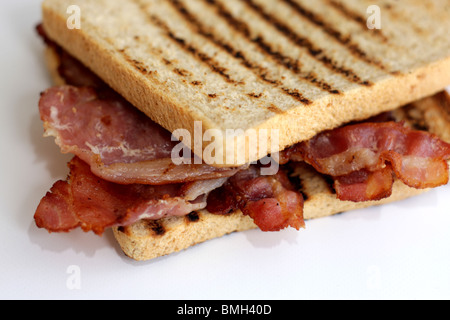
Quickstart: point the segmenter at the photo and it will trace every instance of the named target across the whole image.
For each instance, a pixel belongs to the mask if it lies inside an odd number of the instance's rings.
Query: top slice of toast
[[[81,61],[130,102],[171,132],[183,128],[202,141],[200,147],[191,145],[195,153],[202,155],[212,144],[201,135],[209,129],[217,129],[213,132],[215,159],[221,159],[211,165],[226,166],[247,163],[301,141],[309,139],[321,131],[334,128],[350,121],[363,119],[438,92],[450,83],[450,3],[446,0],[378,1],[374,7],[371,1],[351,0],[137,0],[45,0],[43,4],[43,24],[48,36]],[[268,134],[268,140],[256,139],[251,147],[258,147],[257,152],[230,153],[231,142],[248,141],[254,132]],[[278,138],[271,141],[275,128]]]

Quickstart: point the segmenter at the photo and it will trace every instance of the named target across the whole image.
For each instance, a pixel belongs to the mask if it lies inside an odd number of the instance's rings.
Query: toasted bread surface
[[[446,0],[425,1],[379,2],[380,29],[368,29],[366,21],[377,12],[370,10],[371,1],[305,0],[127,0],[119,1],[97,0],[45,0],[43,6],[43,25],[49,37],[75,56],[133,104],[168,130],[187,129],[194,137],[195,121],[202,121],[201,130],[216,129],[218,142],[215,147],[217,167],[247,163],[311,137],[324,130],[337,127],[347,122],[372,116],[436,93],[450,83],[450,9]],[[262,129],[278,130],[279,143],[264,142],[266,149],[257,141],[257,153],[246,152],[243,158],[234,153],[226,155],[227,143],[242,141],[252,132],[260,133]],[[67,9],[75,4],[80,10],[80,29],[68,29],[67,22],[75,17]],[[227,130],[242,130],[236,137],[227,135]],[[202,147],[193,151],[202,157]],[[210,141],[203,141],[203,148],[210,146]]]

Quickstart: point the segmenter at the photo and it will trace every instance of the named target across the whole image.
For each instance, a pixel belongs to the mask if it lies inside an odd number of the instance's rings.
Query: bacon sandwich
[[[258,228],[263,232],[274,232],[290,227],[299,230],[311,219],[403,199],[448,183],[450,152],[450,97],[444,90],[450,83],[450,10],[447,0],[391,2],[380,2],[381,29],[371,29],[366,22],[369,2],[356,0],[122,0],[44,0],[43,19],[38,29],[47,46],[46,57],[55,85],[40,94],[39,109],[46,136],[53,136],[62,152],[73,154],[67,179],[56,182],[39,203],[34,217],[37,226],[52,232],[68,232],[76,228],[101,234],[111,229],[125,254],[136,260],[147,260],[182,250],[194,245],[232,232]],[[222,161],[208,162],[205,157],[214,137],[214,159]],[[246,146],[231,156],[225,146]],[[174,150],[183,151],[183,162],[174,161]],[[268,163],[277,165],[277,171],[267,174]],[[249,141],[249,132],[256,133],[258,139]],[[192,139],[178,133],[187,131]],[[200,135],[200,143],[192,140]],[[236,132],[230,139],[228,131]]]

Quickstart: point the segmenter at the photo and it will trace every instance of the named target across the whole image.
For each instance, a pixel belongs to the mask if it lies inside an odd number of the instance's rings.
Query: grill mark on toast
[[[164,226],[161,220],[144,220],[146,223],[146,227],[154,232],[155,235],[159,236],[163,236],[166,232],[167,231]]]
[[[217,37],[193,15],[177,0],[170,1],[173,5],[197,33],[201,35],[232,56],[240,61],[242,65],[249,69],[263,81],[270,84],[275,87],[279,87],[283,84],[279,80],[270,78],[267,74],[267,70],[258,64],[249,60],[243,52],[238,50],[231,44]],[[281,91],[304,104],[310,104],[313,102],[298,92],[292,93],[295,90],[291,89],[280,88]],[[323,83],[317,82],[317,86],[324,90],[331,90],[335,93],[340,91],[331,88],[331,86]]]
[[[295,60],[279,52],[274,50],[271,45],[264,40],[261,36],[251,39],[251,41],[257,44],[265,53],[270,55],[275,58],[278,63],[293,71],[303,79],[320,88],[321,89],[333,94],[340,94],[340,91],[334,88],[323,80],[318,79],[316,73],[310,72],[303,76],[299,61]]]
[[[157,236],[163,236],[166,232],[167,231],[164,226],[162,220],[157,220],[143,219],[145,220],[141,220],[145,223],[145,228],[149,229]],[[119,226],[118,229],[119,232],[123,233],[127,236],[131,236],[132,233],[131,226]]]
[[[318,79],[317,75],[312,72],[302,76],[299,62],[273,49],[271,45],[264,40],[261,36],[254,38],[251,34],[250,29],[246,23],[236,18],[220,3],[215,0],[204,0],[209,4],[217,9],[217,13],[224,19],[230,27],[241,34],[250,42],[255,44],[267,55],[272,57],[277,63],[298,74],[303,79],[320,88],[333,94],[340,94],[340,91],[334,88],[323,80]],[[277,84],[278,82],[267,78],[267,74],[261,74],[265,81]]]
[[[339,31],[334,28],[329,24],[325,22],[325,20],[317,14],[305,8],[294,0],[280,0],[287,4],[297,13],[301,16],[305,18],[325,32],[334,39],[341,44],[347,48],[354,56],[367,63],[375,66],[383,70],[388,69],[380,61],[374,58],[369,57],[358,45],[352,42],[350,36],[343,36]]]
[[[151,75],[151,74],[156,72],[157,71],[152,71],[147,69],[143,63],[134,59],[127,54],[125,49],[120,49],[118,51],[126,61],[130,64],[137,70],[144,75],[147,76]],[[112,42],[108,41],[113,47],[114,45]]]
[[[119,226],[118,229],[119,232],[123,233],[128,236],[132,235],[131,234],[130,228],[127,226]]]
[[[266,108],[270,111],[277,114],[284,114],[285,112],[273,104],[271,104]]]
[[[179,0],[170,0],[170,2],[173,6],[184,18],[189,24],[193,30],[223,50],[230,55],[239,60],[243,66],[250,70],[263,81],[272,85],[278,87],[282,84],[279,80],[268,78],[266,68],[263,67],[249,60],[243,52],[238,50],[222,39],[220,39],[206,27],[191,13],[183,6]],[[306,98],[298,92],[292,94],[293,90],[291,89],[280,88],[284,93],[305,104],[313,103],[308,99]],[[322,89],[334,93],[341,93],[337,90],[333,88],[329,85],[318,81],[314,84]],[[262,95],[249,95],[252,97],[258,98]],[[292,64],[292,68],[300,68],[296,65]]]
[[[173,71],[174,72],[179,75],[184,77],[188,76],[192,76],[192,73],[189,71],[185,69],[179,68],[174,68]]]
[[[250,97],[258,99],[259,98],[263,96],[263,93],[257,93],[259,94],[252,92],[250,93],[246,94]]]
[[[194,223],[200,221],[200,214],[197,212],[192,212],[186,216],[185,217],[186,222],[189,223]]]
[[[303,96],[298,89],[294,89],[284,88],[283,86],[282,90],[289,95],[306,104],[310,104],[311,102],[307,99],[303,97]]]
[[[382,33],[381,29],[375,29],[371,30],[367,28],[367,22],[366,18],[353,10],[344,5],[342,2],[334,0],[327,0],[327,2],[339,12],[347,18],[348,18],[354,21],[359,24],[361,28],[365,31],[369,32],[367,33],[378,37],[385,43],[386,43],[390,40]]]
[[[314,44],[307,38],[300,35],[291,28],[274,16],[268,13],[260,6],[251,0],[242,0],[246,5],[264,19],[268,24],[272,25],[287,38],[291,40],[295,45],[306,50],[309,55],[329,69],[343,76],[351,82],[366,86],[373,85],[370,81],[361,79],[354,71],[341,66],[331,58],[325,55],[323,50]],[[249,33],[247,37],[251,37]],[[314,78],[310,79],[314,81]]]
[[[200,81],[196,80],[194,81],[192,81],[191,84],[195,86],[201,86],[204,84]]]
[[[168,25],[156,16],[148,12],[145,8],[141,6],[147,17],[150,22],[163,30],[165,35],[176,44],[185,51],[193,56],[200,61],[205,64],[214,72],[218,74],[223,77],[226,82],[233,84],[241,85],[245,84],[241,81],[238,81],[234,79],[227,73],[227,69],[223,67],[216,61],[208,55],[202,52],[192,44],[189,43],[184,39],[175,35]]]
[[[142,74],[150,78],[151,75],[155,75],[158,73],[157,70],[148,70],[145,65],[141,62],[134,59],[126,53],[126,49],[118,49],[118,51],[121,55],[124,60],[126,61]],[[156,55],[166,65],[170,66],[174,65],[174,62],[169,60],[165,57],[161,56],[162,52],[153,48],[149,48],[155,56]],[[187,70],[180,68],[175,67],[172,71],[176,74],[183,77],[189,77],[193,74]],[[189,83],[195,86],[203,86],[203,83],[200,81],[194,80]],[[106,39],[111,46],[115,46],[114,42],[109,39]],[[152,80],[157,81],[156,77],[152,77]]]

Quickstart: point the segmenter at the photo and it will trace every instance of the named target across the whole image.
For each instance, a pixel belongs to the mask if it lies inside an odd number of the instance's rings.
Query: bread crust
[[[253,65],[246,69],[241,57],[233,57],[224,50],[223,38],[216,37],[211,42],[198,33],[199,26],[187,23],[181,14],[167,1],[130,0],[117,2],[101,0],[97,1],[45,0],[43,6],[43,25],[50,38],[55,41],[90,68],[114,89],[156,122],[172,132],[183,127],[194,135],[194,121],[202,121],[202,130],[214,129],[222,131],[224,142],[217,145],[216,153],[220,155],[230,141],[225,138],[227,129],[242,129],[244,133],[254,130],[279,130],[279,144],[268,144],[267,153],[281,150],[300,141],[307,140],[323,130],[334,128],[352,120],[363,119],[437,93],[450,83],[450,18],[446,1],[435,1],[431,4],[418,1],[408,2],[412,21],[421,24],[410,29],[405,21],[399,19],[397,14],[402,8],[384,9],[382,37],[373,36],[369,30],[362,30],[362,35],[341,31],[355,29],[354,21],[333,9],[326,21],[331,29],[339,26],[340,34],[314,25],[316,18],[306,19],[294,11],[287,23],[296,23],[296,30],[309,30],[315,35],[313,45],[324,50],[329,55],[321,61],[311,48],[305,51],[293,43],[294,35],[284,34],[277,30],[252,9],[238,10],[245,4],[239,1],[216,1],[243,21],[247,20],[249,30],[256,35],[263,34],[268,43],[280,48],[281,53],[288,55],[290,50],[299,54],[298,65],[307,71],[296,73],[275,61],[276,54],[255,55],[263,49],[257,46],[255,38],[245,39],[245,33],[239,33],[215,9],[203,4],[219,24],[228,26],[223,32],[235,37],[236,44],[246,41],[248,49],[244,53]],[[81,29],[70,30],[66,27],[67,7],[76,2],[82,10]],[[233,166],[250,162],[261,158],[261,154],[245,153],[245,157],[239,160],[236,154],[226,159],[223,151],[224,160],[214,166]],[[271,85],[254,75],[258,71],[257,62],[283,84]],[[306,9],[316,12],[317,17],[324,14],[318,11],[330,6],[323,0],[324,4],[309,8],[310,2],[301,2]],[[340,94],[333,94],[316,87],[320,81],[330,83]],[[372,85],[353,82],[343,70],[350,74],[354,73]],[[330,71],[323,61],[329,60],[340,68],[340,72]],[[361,9],[356,0],[345,4],[354,11]],[[272,2],[254,1],[267,12]],[[197,5],[203,2],[181,1],[187,7]],[[310,103],[300,102],[293,93],[304,96]],[[214,60],[226,66],[213,68],[210,62]],[[227,82],[224,73],[237,80]],[[237,140],[244,141],[245,135],[238,135]],[[420,19],[414,17],[429,12]],[[203,149],[211,143],[204,141]],[[407,37],[397,29],[409,33]],[[283,92],[292,91],[290,97]]]

